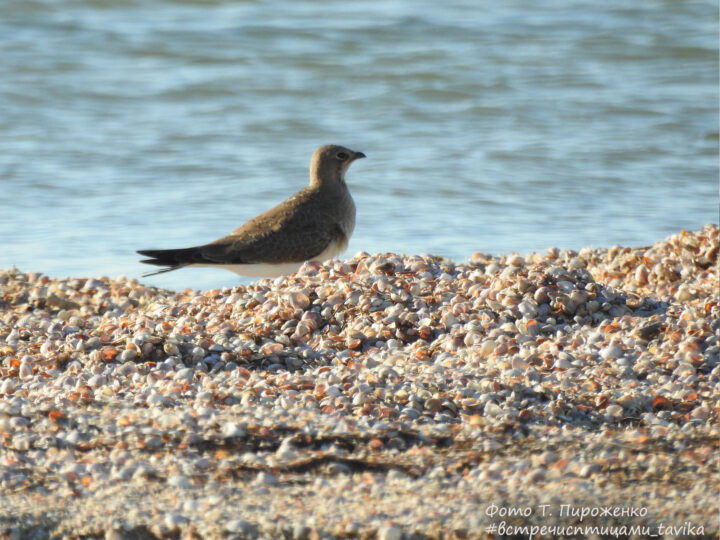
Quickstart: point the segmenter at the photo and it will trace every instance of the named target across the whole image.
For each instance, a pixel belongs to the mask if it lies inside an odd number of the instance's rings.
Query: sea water
[[[173,1],[35,0],[0,4],[0,266],[61,276],[139,276],[153,268],[140,264],[136,249],[189,247],[213,240],[307,185],[309,158],[317,146],[337,142],[369,156],[353,164],[346,178],[358,208],[356,228],[346,255],[360,251],[442,255],[461,262],[473,254],[544,251],[549,246],[578,249],[584,246],[646,245],[675,232],[718,221],[718,7],[714,1],[542,1],[293,1],[179,0]],[[144,279],[147,284],[179,289],[230,286],[248,281],[220,270],[189,269]]]

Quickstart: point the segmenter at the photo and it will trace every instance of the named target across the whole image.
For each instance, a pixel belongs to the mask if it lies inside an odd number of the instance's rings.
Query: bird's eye
[[[348,159],[349,155],[345,152],[341,151],[336,156],[340,161],[344,161]]]

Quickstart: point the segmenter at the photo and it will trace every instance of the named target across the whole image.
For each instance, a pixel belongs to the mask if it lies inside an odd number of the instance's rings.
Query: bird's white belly
[[[242,276],[251,277],[266,277],[273,278],[291,274],[297,271],[302,263],[282,263],[280,264],[227,264],[205,265],[192,265],[195,266],[201,266],[224,269],[235,273]]]
[[[278,277],[288,275],[295,273],[304,262],[289,262],[287,263],[278,263],[274,264],[268,263],[242,264],[194,264],[189,267],[221,268],[246,277]],[[347,242],[337,242],[332,244],[316,257],[312,259],[323,262],[334,258],[347,248]]]

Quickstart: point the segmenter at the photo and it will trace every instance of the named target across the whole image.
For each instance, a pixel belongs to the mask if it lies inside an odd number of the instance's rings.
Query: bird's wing
[[[169,267],[147,275],[152,275],[169,271],[196,264],[205,265],[252,264],[262,263],[273,264],[292,262],[301,262],[312,259],[325,251],[328,247],[337,243],[346,244],[347,238],[339,224],[321,229],[315,227],[286,231],[275,231],[262,235],[253,236],[241,235],[230,235],[208,244],[191,248],[156,250],[141,250],[137,252],[151,258],[142,260],[141,263]]]
[[[306,188],[284,202],[250,220],[227,236],[199,248],[204,258],[219,264],[240,264],[302,262],[321,254],[329,246],[337,242],[347,242],[346,236],[337,216],[333,215],[327,204],[317,204],[318,192]]]
[[[310,223],[305,227],[289,227],[259,235],[233,234],[206,245],[198,248],[203,259],[207,262],[218,264],[246,264],[265,263],[302,262],[319,255],[330,246],[338,242],[347,242],[346,237],[340,225],[325,222],[321,223]]]
[[[227,236],[205,245],[185,249],[145,250],[138,252],[152,258],[140,262],[161,266],[169,266],[173,269],[195,264],[244,264],[298,262],[309,260],[321,254],[329,247],[337,243],[344,245],[349,241],[337,216],[332,213],[332,206],[316,204],[317,191],[305,189],[284,202],[250,220]]]

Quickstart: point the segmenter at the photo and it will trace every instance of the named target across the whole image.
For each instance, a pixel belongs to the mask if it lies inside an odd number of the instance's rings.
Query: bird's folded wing
[[[302,228],[285,229],[281,231],[273,231],[260,235],[232,234],[199,248],[202,258],[210,262],[221,264],[244,264],[298,262],[310,260],[324,252],[328,247],[338,242],[347,242],[347,238],[339,224],[325,224],[325,227],[310,226]]]

